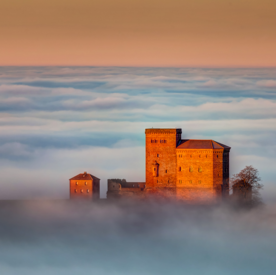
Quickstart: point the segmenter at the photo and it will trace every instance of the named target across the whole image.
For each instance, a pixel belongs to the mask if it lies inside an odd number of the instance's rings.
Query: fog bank
[[[160,202],[143,202],[138,204],[123,202],[114,203],[100,200],[98,203],[61,201],[1,201],[0,206],[0,268],[1,274],[24,274],[28,275],[37,274],[98,274],[102,275],[109,274],[131,275],[135,274],[210,274],[214,275],[235,274],[275,274],[276,232],[276,205],[271,205],[249,211],[233,209],[226,206],[190,206],[178,203]]]

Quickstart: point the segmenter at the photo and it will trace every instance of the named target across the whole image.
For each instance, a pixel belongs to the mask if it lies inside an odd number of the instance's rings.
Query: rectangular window
[[[165,173],[167,173],[167,170],[165,170]]]
[[[157,154],[157,157],[159,157],[159,154]]]
[[[181,167],[179,167],[179,171],[181,171]]]

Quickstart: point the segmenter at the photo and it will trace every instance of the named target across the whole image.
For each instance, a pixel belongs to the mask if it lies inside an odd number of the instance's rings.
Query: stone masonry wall
[[[213,188],[213,149],[177,149],[177,188]]]
[[[181,129],[146,129],[146,188],[174,187],[176,186],[176,148],[177,144],[181,138]],[[159,169],[155,175],[154,168]],[[156,163],[156,166],[153,165]]]
[[[70,180],[69,185],[70,183],[70,198],[83,198],[92,199],[93,195],[93,180]]]
[[[223,149],[214,149],[213,154],[213,178],[214,190],[215,190],[217,195],[220,196],[222,195],[223,176]]]

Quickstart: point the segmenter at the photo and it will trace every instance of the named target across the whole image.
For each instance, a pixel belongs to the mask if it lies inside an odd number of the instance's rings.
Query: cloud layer
[[[265,185],[264,196],[273,197],[270,191],[274,189],[275,174],[273,168],[276,163],[275,125],[276,121],[276,69],[207,69],[151,68],[51,67],[0,67],[0,171],[2,178],[9,182],[8,186],[1,181],[1,198],[8,198],[33,197],[68,197],[67,183],[69,178],[76,174],[86,170],[102,179],[102,196],[105,196],[107,177],[114,177],[144,180],[144,129],[154,127],[182,127],[184,138],[213,139],[231,146],[231,174],[251,164],[258,168]],[[43,177],[42,182],[36,183],[33,179],[39,175]],[[13,174],[13,178],[6,177],[6,170]],[[28,192],[30,187],[36,192]]]

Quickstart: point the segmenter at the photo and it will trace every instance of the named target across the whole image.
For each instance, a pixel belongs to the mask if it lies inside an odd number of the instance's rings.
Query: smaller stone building
[[[86,172],[77,175],[69,180],[70,190],[70,199],[77,198],[95,199],[99,199],[100,197],[100,179]]]
[[[127,198],[131,198],[135,195],[135,198],[140,198],[144,196],[145,182],[128,182],[124,179],[108,179],[108,186],[107,197],[108,199],[113,198],[122,198],[120,197]]]

